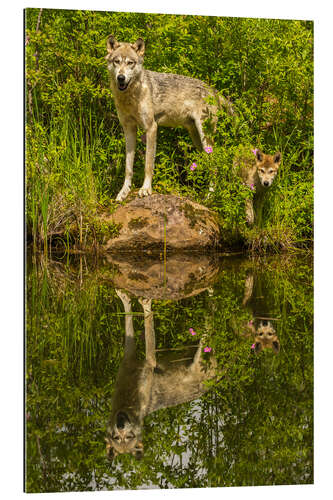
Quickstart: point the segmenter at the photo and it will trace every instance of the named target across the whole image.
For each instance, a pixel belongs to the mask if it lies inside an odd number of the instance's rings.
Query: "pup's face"
[[[107,65],[110,75],[118,90],[124,93],[130,85],[136,80],[142,69],[143,58],[145,47],[144,42],[140,37],[134,44],[126,43],[120,43],[112,35],[107,38],[107,57],[106,55]]]
[[[271,322],[267,320],[263,320],[259,322],[259,323],[255,331],[255,352],[257,353],[264,349],[268,348],[272,349],[274,353],[278,353],[280,349],[280,344],[274,328]]]
[[[143,454],[143,446],[141,432],[141,426],[136,422],[132,418],[127,412],[119,411],[115,416],[109,427],[108,427],[106,440],[106,450],[108,458],[111,460],[119,454],[130,453],[138,459],[142,458]]]
[[[257,170],[261,185],[265,188],[267,188],[271,186],[279,168],[281,160],[281,153],[279,152],[275,153],[274,156],[264,154],[259,150],[257,150],[256,155],[256,162]]]

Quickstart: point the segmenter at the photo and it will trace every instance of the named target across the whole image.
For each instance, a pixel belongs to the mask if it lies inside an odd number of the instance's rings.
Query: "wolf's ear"
[[[134,50],[136,51],[138,55],[142,57],[144,55],[145,49],[145,44],[143,39],[139,37],[135,43],[131,45]]]
[[[275,163],[278,167],[281,161],[281,154],[282,153],[279,152],[275,153],[275,154],[273,158],[274,163]]]
[[[263,153],[258,149],[257,149],[256,154],[256,158],[260,163],[263,159]]]
[[[262,343],[257,341],[256,343],[255,341],[255,346],[254,350],[257,355],[262,349]]]
[[[279,340],[278,342],[277,340],[272,342],[272,349],[275,354],[278,354],[280,350],[280,345]]]
[[[111,54],[114,50],[120,46],[120,44],[115,38],[113,35],[109,35],[107,39],[107,50],[108,54]]]

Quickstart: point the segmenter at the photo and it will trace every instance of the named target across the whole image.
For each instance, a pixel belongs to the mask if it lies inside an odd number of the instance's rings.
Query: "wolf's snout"
[[[117,415],[116,424],[118,429],[122,429],[124,428],[126,423],[128,420],[128,416],[123,412],[119,412]]]
[[[121,90],[125,90],[127,88],[127,84],[125,80],[126,80],[125,75],[121,74],[120,73],[117,77],[118,89]]]
[[[264,181],[264,186],[268,187],[269,186],[269,182],[268,181]]]

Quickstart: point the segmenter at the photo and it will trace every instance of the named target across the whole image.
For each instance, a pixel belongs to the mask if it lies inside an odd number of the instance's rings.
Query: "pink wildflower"
[[[204,148],[207,153],[212,153],[213,152],[213,148],[210,146]]]
[[[194,163],[190,166],[190,170],[193,171],[197,168],[197,164],[195,163]]]
[[[248,325],[253,325],[253,320],[249,320]]]
[[[207,346],[204,348],[204,352],[211,352],[212,348]]]
[[[189,331],[191,334],[192,335],[196,335],[196,333],[193,328],[190,328]]]
[[[256,154],[258,150],[256,147],[255,149],[251,150],[254,155],[256,156]]]
[[[255,345],[254,342],[251,346],[251,349],[255,349]]]
[[[250,188],[253,192],[255,188],[253,183],[252,185],[251,183]]]

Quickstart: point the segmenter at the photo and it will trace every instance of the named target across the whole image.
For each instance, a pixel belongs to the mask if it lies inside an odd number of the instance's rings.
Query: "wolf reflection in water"
[[[152,299],[138,299],[144,310],[144,321],[146,352],[145,360],[141,361],[137,358],[132,316],[131,299],[124,291],[116,290],[117,294],[123,303],[125,314],[125,341],[124,356],[118,372],[112,402],[112,411],[108,427],[106,441],[107,454],[110,459],[122,453],[131,453],[137,458],[141,458],[143,454],[142,431],[144,417],[159,409],[174,406],[197,398],[208,390],[203,381],[211,379],[215,376],[216,363],[213,355],[207,364],[203,364],[202,360],[203,346],[203,338],[197,346],[191,346],[192,355],[188,358],[170,360],[170,350],[159,356],[156,355],[153,313],[151,307]]]

